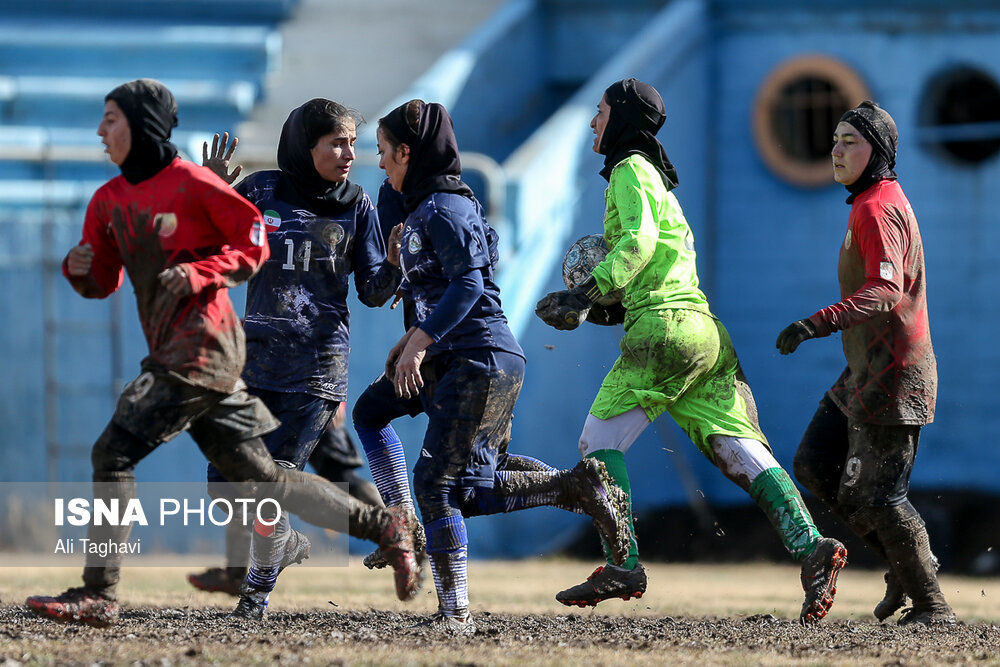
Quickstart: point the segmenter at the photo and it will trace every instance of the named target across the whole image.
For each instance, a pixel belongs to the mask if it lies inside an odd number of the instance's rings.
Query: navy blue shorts
[[[423,404],[420,398],[415,397],[407,399],[396,396],[392,381],[383,374],[368,386],[356,402],[352,412],[352,420],[356,428],[382,429],[398,418],[405,416],[415,417],[423,412]],[[421,367],[421,373],[425,383],[425,388],[421,390],[422,394],[427,388],[427,383],[433,374],[432,363],[426,361]]]
[[[444,486],[449,487],[492,486],[497,462],[504,458],[510,438],[512,413],[523,382],[525,362],[521,356],[497,350],[477,348],[440,353],[433,358],[429,374],[425,372],[425,387],[420,396],[429,422],[422,449],[414,470],[414,485],[419,495],[421,489]]]
[[[266,435],[263,440],[273,459],[286,467],[302,470],[338,408],[339,402],[299,392],[292,393],[278,392],[250,387],[249,392],[261,399],[273,415],[281,422],[279,427]],[[208,470],[208,482],[225,481],[219,470],[209,463]]]

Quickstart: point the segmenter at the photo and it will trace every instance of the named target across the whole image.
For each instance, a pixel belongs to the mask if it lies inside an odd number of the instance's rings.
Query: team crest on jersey
[[[415,254],[419,252],[422,248],[422,242],[418,233],[414,232],[410,236],[408,240],[408,250],[410,254]]]
[[[282,222],[280,214],[276,211],[272,209],[269,209],[263,212],[263,219],[268,231],[274,231],[280,228]]]
[[[176,213],[160,213],[155,216],[154,223],[154,227],[157,231],[159,236],[163,238],[167,238],[173,235],[176,231],[178,224]]]
[[[892,280],[894,277],[894,265],[890,262],[880,262],[880,277],[886,280]]]
[[[852,244],[852,230],[848,229],[845,237],[844,244],[844,249],[850,249]]]
[[[330,223],[323,228],[322,237],[330,247],[338,245],[340,241],[344,238],[345,233],[343,227],[337,223]]]

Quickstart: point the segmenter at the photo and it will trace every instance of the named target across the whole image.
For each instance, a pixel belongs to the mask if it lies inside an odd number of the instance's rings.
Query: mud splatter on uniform
[[[417,327],[424,323],[439,303],[451,281],[473,270],[482,271],[484,291],[462,320],[434,341],[427,352],[434,377],[424,378],[428,386],[420,393],[430,421],[422,453],[414,477],[425,476],[459,486],[492,486],[497,461],[506,451],[510,417],[523,380],[524,354],[508,326],[500,304],[498,287],[493,281],[493,266],[490,255],[490,228],[477,201],[452,193],[433,193],[409,216],[404,226],[400,261],[405,275],[404,292],[413,301]]]
[[[274,193],[282,172],[276,170],[254,173],[235,188],[263,212],[272,257],[249,283],[245,324],[249,357],[243,377],[249,386],[280,392],[303,392],[332,401],[346,401],[349,342],[349,309],[347,303],[350,276],[353,272],[358,298],[366,305],[379,306],[396,290],[400,276],[398,269],[385,263],[385,243],[380,231],[377,213],[366,193],[354,207],[338,215],[318,215],[305,206],[279,200]]]
[[[667,410],[704,454],[714,460],[708,437],[714,434],[748,438],[767,443],[757,424],[755,405],[725,327],[712,314],[697,277],[693,236],[675,196],[667,190],[662,178],[645,157],[632,154],[612,170],[606,194],[605,238],[610,249],[607,257],[592,272],[602,293],[624,288],[622,303],[626,307],[625,334],[621,342],[621,355],[607,375],[589,413],[600,419],[609,419],[640,406],[651,421]]]
[[[149,348],[149,356],[143,360],[143,368],[153,365],[177,374],[192,384],[227,394],[240,387],[239,377],[245,361],[244,334],[225,289],[248,279],[269,256],[259,212],[210,171],[177,158],[153,177],[132,186],[122,175],[112,179],[96,192],[87,209],[81,244],[92,244],[94,255],[90,276],[70,276],[64,262],[63,273],[71,283],[82,288],[86,297],[104,298],[121,286],[123,266],[134,287],[140,320]],[[189,280],[200,292],[179,298],[162,287],[156,276],[165,269],[183,262],[189,266]]]
[[[851,420],[882,425],[923,425],[933,422],[937,385],[936,362],[931,341],[926,298],[926,281],[922,241],[913,211],[898,182],[883,179],[853,200],[846,233],[840,251],[838,273],[842,300],[809,317],[820,337],[843,330],[842,343],[848,366],[827,395]]]

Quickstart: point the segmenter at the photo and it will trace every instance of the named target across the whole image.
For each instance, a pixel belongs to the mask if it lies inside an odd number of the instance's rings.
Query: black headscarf
[[[605,155],[604,167],[600,173],[606,180],[610,179],[611,172],[617,164],[630,155],[638,154],[647,158],[661,175],[669,191],[678,185],[677,174],[662,145],[654,136],[665,122],[665,108],[661,96],[653,87],[634,78],[628,78],[612,84],[605,92],[605,99],[610,108],[610,115],[598,148],[599,153]]]
[[[362,187],[347,180],[340,183],[331,182],[322,178],[315,168],[311,151],[321,137],[334,130],[327,110],[330,101],[316,98],[293,110],[285,121],[280,135],[277,153],[277,163],[282,175],[275,194],[279,199],[293,203],[299,198],[313,212],[324,215],[335,215],[355,206],[363,193]]]
[[[846,201],[850,205],[858,195],[880,180],[895,180],[897,176],[894,170],[897,148],[898,134],[895,122],[887,112],[872,101],[864,101],[856,107],[845,112],[839,121],[853,125],[872,146],[872,154],[865,169],[855,182],[844,187],[851,193]]]
[[[396,108],[378,122],[393,135],[396,140],[410,147],[409,163],[401,190],[404,196],[404,206],[409,213],[415,210],[426,197],[435,192],[455,193],[470,198],[474,197],[472,189],[461,180],[461,165],[456,137],[454,133],[452,120],[446,109],[441,104],[420,102],[418,127],[414,130],[406,120],[406,103]]]
[[[112,100],[120,107],[130,125],[131,145],[128,155],[120,167],[123,177],[130,183],[134,185],[152,177],[173,161],[177,154],[177,149],[169,140],[172,128],[177,126],[177,103],[171,91],[159,81],[152,79],[139,79],[118,86],[105,96],[105,101]]]

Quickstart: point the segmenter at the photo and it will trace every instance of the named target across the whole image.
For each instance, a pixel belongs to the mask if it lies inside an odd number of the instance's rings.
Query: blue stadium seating
[[[275,25],[289,14],[297,0],[207,0],[102,0],[74,1],[42,0],[30,3],[0,2],[0,14],[6,18],[0,29],[0,209],[21,209],[83,206],[96,185],[115,173],[100,157],[101,147],[95,133],[105,94],[121,82],[141,77],[158,78],[174,91],[181,109],[175,140],[182,152],[196,153],[204,135],[220,127],[235,127],[250,111],[262,94],[264,76],[279,63],[281,40]],[[51,157],[40,161],[42,152]]]

